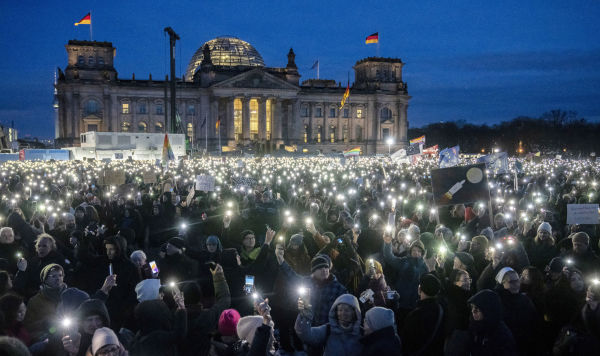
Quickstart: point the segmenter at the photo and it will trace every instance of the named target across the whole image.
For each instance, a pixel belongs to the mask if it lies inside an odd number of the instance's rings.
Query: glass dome
[[[255,48],[247,42],[235,37],[218,37],[205,43],[208,45],[211,52],[211,58],[213,65],[224,66],[229,66],[233,67],[238,66],[263,67],[264,62],[261,56]],[[193,76],[200,67],[204,56],[203,51],[204,44],[194,53],[188,65],[186,72],[186,80],[192,80]]]

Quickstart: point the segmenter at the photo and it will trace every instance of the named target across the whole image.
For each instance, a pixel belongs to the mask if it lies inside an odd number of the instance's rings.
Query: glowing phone
[[[253,292],[254,286],[254,276],[252,275],[246,275],[245,277],[245,281],[244,290],[247,294],[251,294]]]
[[[149,264],[153,274],[158,276],[159,270],[155,261],[150,261]]]

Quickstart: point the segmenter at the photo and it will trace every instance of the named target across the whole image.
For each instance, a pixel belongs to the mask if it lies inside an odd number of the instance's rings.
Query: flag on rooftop
[[[319,65],[319,60],[317,59],[312,66],[311,69],[314,69],[318,67]]]
[[[74,23],[75,26],[82,25],[91,25],[91,13],[89,13],[83,17],[79,22]]]
[[[343,95],[340,105],[340,110],[344,107],[345,103],[348,98],[350,93],[349,88],[349,83],[348,81],[347,87]]]
[[[376,32],[366,37],[366,44],[378,43],[378,32]]]

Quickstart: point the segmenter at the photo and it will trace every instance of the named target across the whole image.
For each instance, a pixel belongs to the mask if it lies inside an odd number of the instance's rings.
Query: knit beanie
[[[422,253],[426,252],[425,251],[425,247],[423,243],[419,240],[414,240],[410,245],[409,252],[411,251],[413,247],[417,247],[421,249]]]
[[[109,345],[120,345],[119,339],[116,335],[110,328],[106,327],[101,327],[103,328],[96,329],[93,336],[91,345],[92,355],[96,355],[97,352],[103,347]]]
[[[312,273],[321,268],[330,268],[331,264],[331,260],[328,256],[321,254],[317,254],[311,261],[311,273]]]
[[[546,231],[551,234],[552,233],[552,229],[551,225],[547,222],[543,222],[538,226],[537,230],[538,234],[540,231]]]
[[[427,295],[431,297],[435,296],[440,292],[441,284],[438,278],[431,274],[423,274],[420,279],[420,283],[421,291]]]
[[[473,265],[474,263],[474,259],[471,254],[470,254],[466,252],[456,252],[455,255],[464,265],[468,267]]]
[[[159,279],[145,279],[137,284],[135,288],[136,293],[138,302],[142,302],[148,300],[152,300],[160,298],[159,297],[160,281]]]
[[[57,269],[60,269],[63,273],[64,275],[64,270],[63,267],[58,264],[52,263],[51,263],[42,268],[41,272],[40,273],[40,280],[43,284],[45,280],[50,272]]]
[[[179,249],[185,249],[185,242],[182,238],[176,237],[171,237],[167,242],[172,245],[178,248]]]
[[[550,272],[557,273],[561,273],[565,265],[563,259],[559,257],[554,257],[550,262],[548,265],[548,268]]]
[[[395,325],[395,320],[394,313],[392,310],[382,307],[373,307],[366,312],[365,317],[365,321],[372,332],[391,326]]]
[[[292,235],[289,241],[288,246],[301,246],[303,243],[303,235],[301,234],[296,234]]]
[[[225,309],[221,314],[219,318],[218,325],[218,329],[219,333],[223,336],[232,336],[236,334],[237,325],[240,319],[240,313],[234,309]]]
[[[74,311],[85,301],[90,299],[89,294],[77,288],[72,287],[66,289],[61,293],[60,298],[60,302],[57,308],[57,314],[62,315]]]
[[[502,281],[506,273],[510,272],[511,271],[516,273],[515,270],[510,267],[504,267],[498,272],[495,278],[495,279],[498,284],[502,284]]]

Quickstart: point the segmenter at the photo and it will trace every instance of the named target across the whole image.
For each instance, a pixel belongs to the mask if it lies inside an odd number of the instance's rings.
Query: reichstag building
[[[234,37],[218,37],[203,44],[191,58],[184,78],[176,78],[176,99],[181,129],[193,146],[201,149],[208,145],[210,150],[218,149],[219,141],[225,152],[250,147],[263,151],[286,149],[333,152],[361,146],[364,154],[387,152],[386,137],[393,137],[396,148],[407,144],[407,109],[409,98],[406,83],[402,81],[402,60],[394,58],[370,57],[357,61],[354,67],[355,81],[350,87],[350,96],[341,110],[339,105],[347,86],[334,80],[310,79],[301,82],[293,50],[288,50],[286,67],[280,68],[266,66],[259,52],[249,43]],[[135,74],[129,79],[120,78],[114,66],[115,47],[109,42],[70,40],[67,45],[68,64],[64,71],[60,69],[56,86],[56,141],[61,146],[78,145],[81,133],[89,131],[122,132],[165,132],[170,103],[167,78],[136,78]]]

